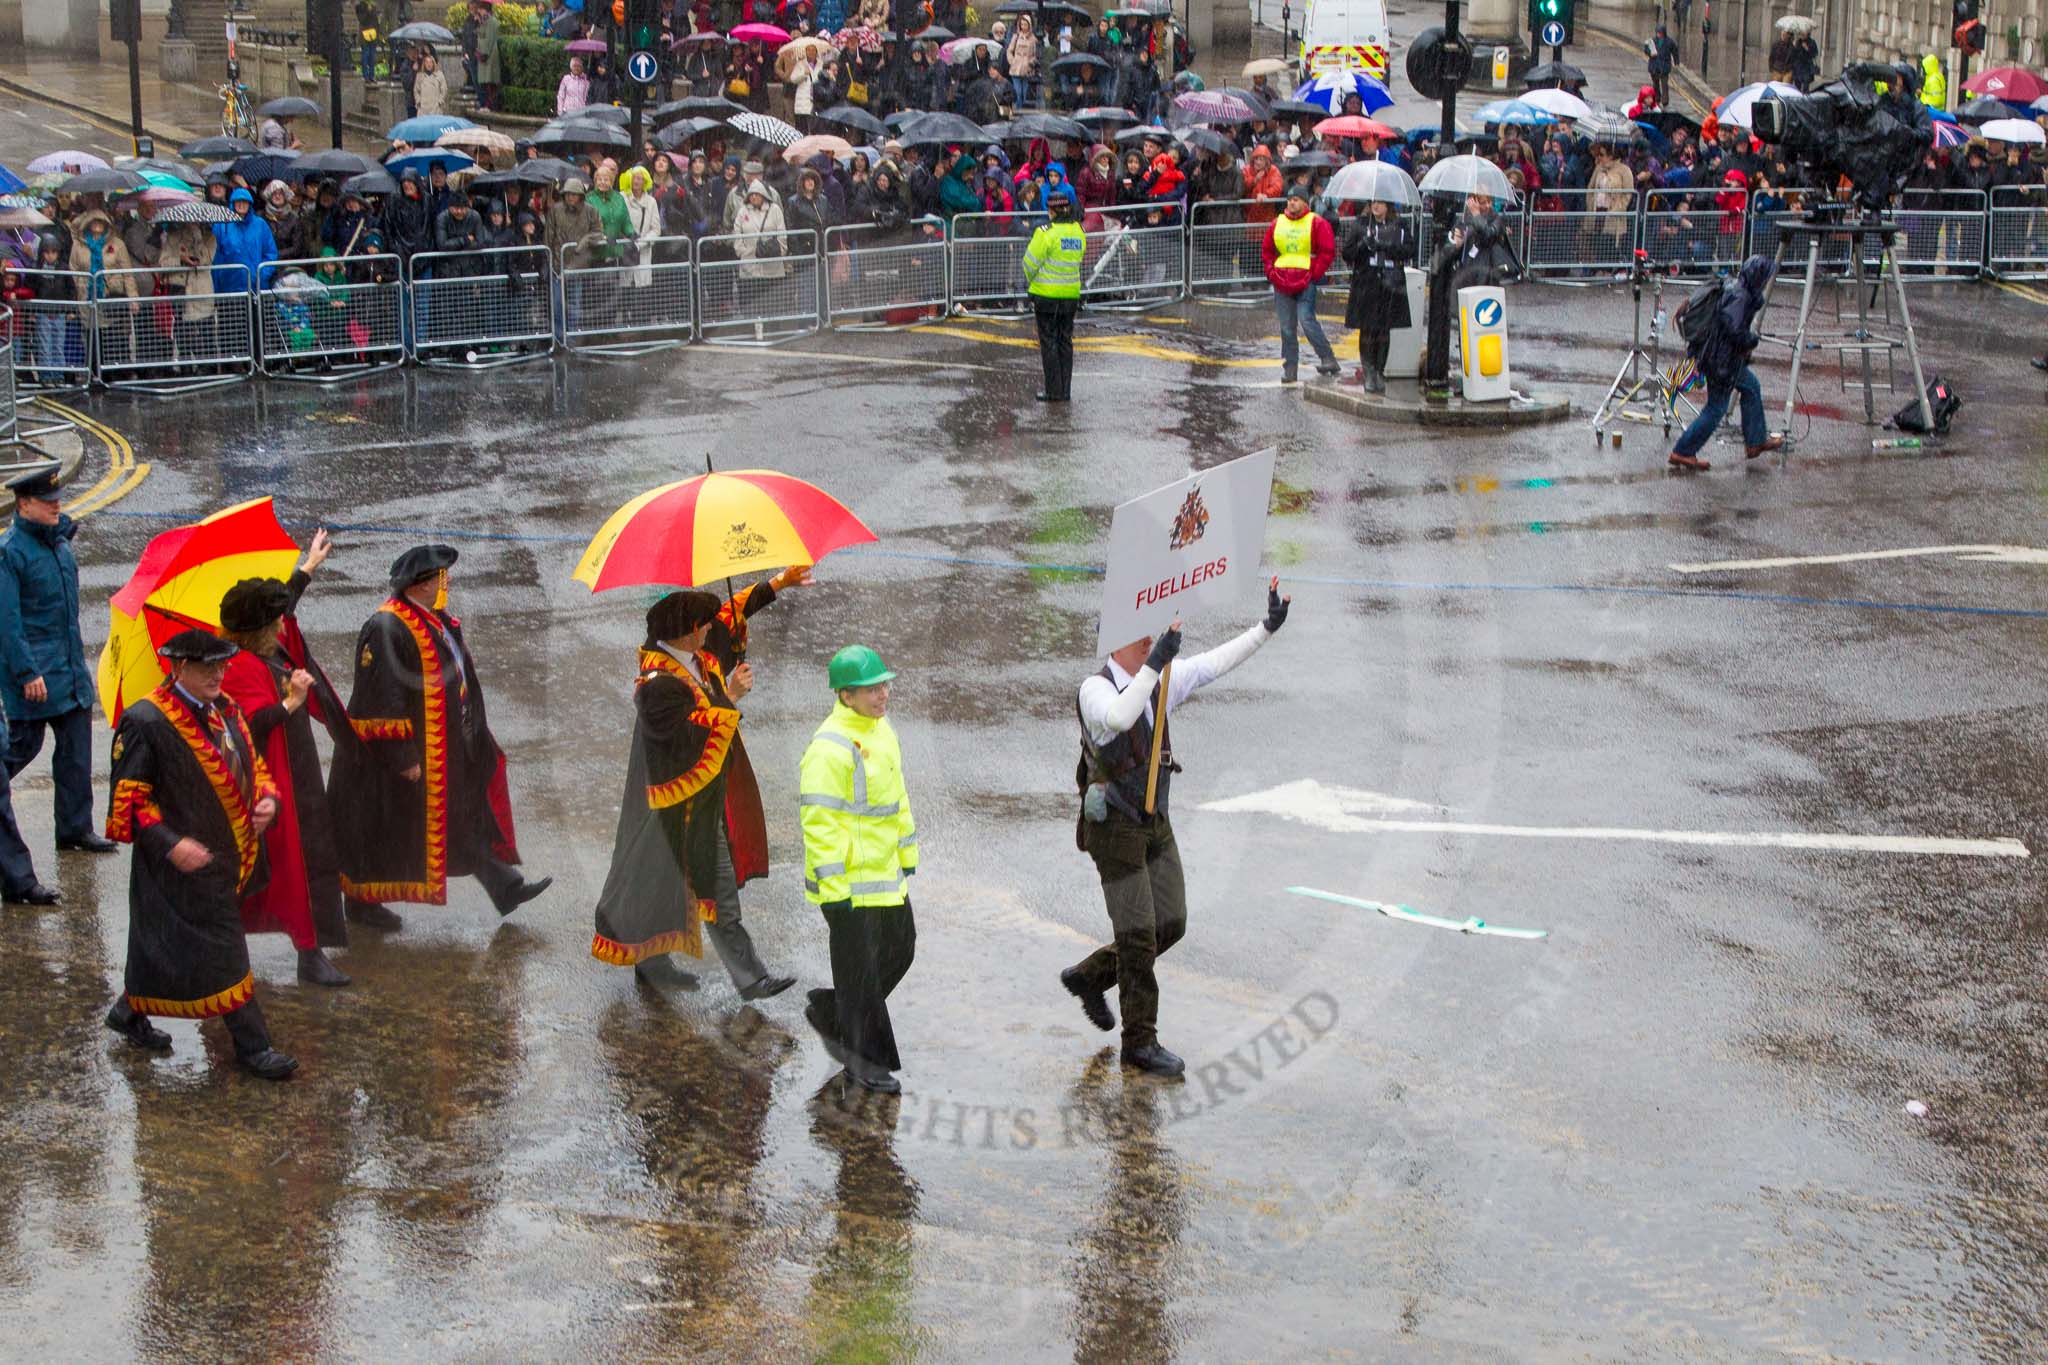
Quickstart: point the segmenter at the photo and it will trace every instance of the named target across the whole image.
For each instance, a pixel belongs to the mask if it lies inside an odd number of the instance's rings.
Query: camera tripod
[[[1845,369],[1852,354],[1859,360],[1867,424],[1876,424],[1872,355],[1883,352],[1889,364],[1893,350],[1903,347],[1909,362],[1923,429],[1932,430],[1933,423],[1906,291],[1893,248],[1894,238],[1905,231],[1901,225],[1873,212],[1858,220],[1812,216],[1781,221],[1773,266],[1782,265],[1789,247],[1804,241],[1805,266],[1797,325],[1792,339],[1763,332],[1761,312],[1754,326],[1761,338],[1792,347],[1791,369],[1780,428],[1786,450],[1793,446],[1792,421],[1800,374],[1808,340],[1823,242],[1838,238],[1848,239],[1850,278],[1856,301],[1856,323],[1836,340],[1817,341],[1815,345],[1838,350]],[[1887,287],[1896,303],[1902,335],[1895,336],[1871,330],[1870,305],[1879,290]],[[1866,240],[1876,237],[1879,247],[1879,279],[1871,283],[1865,256]],[[1845,373],[1843,388],[1851,383]]]
[[[1664,436],[1670,437],[1678,403],[1683,403],[1691,416],[1699,410],[1660,365],[1662,331],[1666,318],[1660,303],[1664,277],[1648,268],[1646,251],[1637,250],[1631,265],[1630,280],[1634,309],[1632,347],[1590,423],[1596,444],[1604,438],[1607,428],[1621,420],[1662,424]],[[1652,281],[1652,317],[1647,350],[1644,345],[1642,326],[1643,283],[1647,276]]]

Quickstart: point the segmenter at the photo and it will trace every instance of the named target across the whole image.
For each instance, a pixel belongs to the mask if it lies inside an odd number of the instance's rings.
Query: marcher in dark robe
[[[286,932],[297,950],[299,980],[337,987],[350,981],[321,951],[348,944],[332,821],[312,724],[317,717],[328,728],[337,747],[356,744],[339,697],[308,649],[293,616],[314,568],[325,559],[328,543],[324,531],[318,534],[305,562],[288,580],[250,579],[239,582],[224,596],[220,612],[223,632],[243,649],[228,665],[224,689],[245,712],[253,737],[281,791],[280,813],[264,836],[271,876],[267,886],[242,901],[244,932]]]
[[[809,583],[808,571],[797,567],[744,590],[722,605],[714,594],[693,591],[670,594],[650,609],[635,693],[636,727],[612,868],[601,896],[592,954],[603,961],[638,967],[651,958],[678,950],[701,958],[701,925],[706,927],[741,997],[754,1001],[787,990],[794,978],[771,974],[762,964],[741,918],[738,889],[768,871],[765,823],[758,786],[739,734],[738,702],[752,686],[751,668],[745,661],[749,617],[773,601],[778,588]],[[683,985],[695,986],[695,977],[684,973]]]
[[[129,894],[130,920],[124,991],[107,1015],[107,1026],[143,1048],[168,1050],[172,1038],[149,1024],[150,1015],[197,1019],[222,1016],[242,1064],[266,1079],[282,1079],[296,1069],[296,1061],[274,1050],[257,1003],[239,912],[241,898],[265,882],[262,833],[276,815],[278,793],[237,705],[220,696],[222,674],[236,647],[202,630],[186,630],[158,650],[172,668],[172,679],[122,712],[112,746],[111,795],[106,837],[134,845]]]
[[[348,919],[371,927],[396,929],[403,921],[383,903],[393,901],[444,905],[449,877],[477,876],[502,916],[542,893],[553,879],[527,880],[520,873],[502,751],[489,730],[482,689],[458,620],[445,611],[446,575],[458,552],[441,544],[407,550],[392,566],[390,599],[365,623],[357,638],[355,681],[348,708],[351,726],[362,745],[337,748],[329,787]]]

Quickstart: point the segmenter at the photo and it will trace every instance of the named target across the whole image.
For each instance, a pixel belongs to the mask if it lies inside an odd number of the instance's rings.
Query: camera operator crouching
[[[1707,398],[1702,408],[1677,441],[1667,463],[1676,469],[1706,471],[1712,466],[1697,453],[1720,426],[1727,410],[1732,392],[1740,395],[1740,410],[1746,459],[1780,448],[1782,437],[1769,433],[1759,382],[1747,363],[1760,338],[1751,326],[1763,306],[1776,268],[1770,257],[1751,255],[1734,278],[1721,282],[1714,293],[1703,291],[1686,302],[1677,321],[1689,354],[1707,385]],[[1694,317],[1704,308],[1711,313]]]

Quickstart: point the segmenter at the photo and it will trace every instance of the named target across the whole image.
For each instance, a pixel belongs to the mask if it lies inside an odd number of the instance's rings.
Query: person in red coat
[[[1264,271],[1275,292],[1276,311],[1281,330],[1283,361],[1282,383],[1296,383],[1299,354],[1298,331],[1307,335],[1318,356],[1318,374],[1335,377],[1341,369],[1316,313],[1318,286],[1335,257],[1335,236],[1327,220],[1311,211],[1311,194],[1306,185],[1298,182],[1289,188],[1283,213],[1267,230],[1263,245]]]
[[[270,881],[240,902],[244,933],[284,932],[298,951],[298,979],[323,986],[346,986],[351,980],[325,956],[323,949],[347,945],[347,933],[332,824],[312,725],[316,718],[329,728],[336,744],[355,743],[342,703],[308,649],[294,619],[297,603],[331,546],[323,529],[288,582],[261,578],[243,579],[228,590],[221,603],[222,634],[242,649],[228,664],[222,689],[245,713],[251,734],[280,790],[279,813],[264,835]]]

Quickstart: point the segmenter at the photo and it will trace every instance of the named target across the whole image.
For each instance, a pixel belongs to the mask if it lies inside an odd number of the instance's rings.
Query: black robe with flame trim
[[[636,720],[612,863],[597,906],[592,956],[614,965],[631,966],[660,954],[680,951],[701,958],[701,924],[717,920],[711,894],[717,883],[717,821],[724,817],[727,762],[737,743],[739,712],[664,651],[642,649],[634,697]]]
[[[254,996],[239,906],[243,897],[261,888],[268,874],[252,816],[257,800],[280,795],[238,707],[224,696],[217,704],[225,724],[225,742],[239,760],[240,777],[214,741],[193,705],[167,682],[123,711],[113,743],[108,838],[133,844],[125,989],[130,1006],[140,1014],[201,1019],[237,1010]],[[179,872],[170,861],[171,850],[184,838],[195,838],[213,854],[212,862],[194,873]]]
[[[458,619],[394,595],[369,619],[359,633],[349,719],[360,745],[337,745],[329,785],[343,893],[359,901],[446,904],[447,878],[472,874],[485,856],[518,862],[502,752],[489,731],[481,686]],[[422,769],[418,782],[402,776],[414,764]]]

